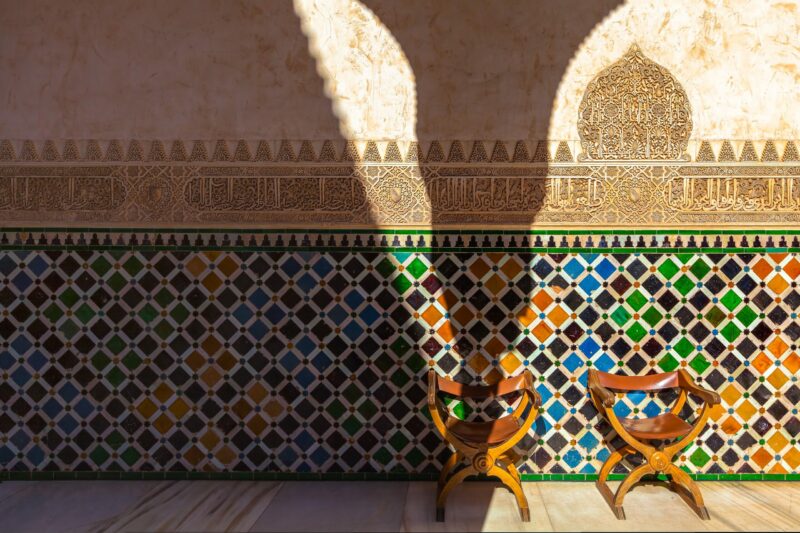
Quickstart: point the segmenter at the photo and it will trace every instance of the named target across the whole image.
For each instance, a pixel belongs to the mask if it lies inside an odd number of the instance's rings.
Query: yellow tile
[[[784,454],[782,454],[782,459],[791,467],[793,471],[796,471],[800,465],[800,450],[797,446],[793,446]]]
[[[194,350],[186,359],[186,363],[192,370],[196,371],[204,365],[206,360],[201,354]]]
[[[224,465],[228,465],[233,463],[237,459],[237,455],[229,446],[225,445],[221,449],[216,452],[215,457]]]
[[[206,263],[203,261],[199,255],[196,255],[185,264],[185,269],[195,277],[199,277],[202,273],[207,267]]]
[[[209,367],[201,376],[201,378],[208,386],[212,386],[222,378],[221,374],[213,367]]]
[[[472,310],[466,305],[463,305],[451,314],[452,318],[456,320],[461,326],[466,326],[475,316]]]
[[[199,439],[200,443],[208,450],[212,450],[221,440],[214,430],[207,430]]]
[[[742,394],[738,389],[737,385],[730,384],[722,391],[721,396],[725,404],[732,407],[738,401]]]
[[[207,251],[203,253],[208,259],[210,262],[214,262],[221,254],[221,252],[217,251]]]
[[[205,455],[197,446],[193,445],[183,456],[189,463],[196,466],[205,459]]]
[[[736,414],[743,420],[748,420],[757,412],[757,408],[753,406],[753,404],[748,400],[744,400],[735,410]]]
[[[771,288],[776,294],[780,294],[789,287],[789,284],[783,277],[780,273],[776,273],[774,277],[766,285]]]
[[[521,364],[518,358],[513,354],[509,354],[501,359],[500,364],[503,368],[508,374],[512,374]]]
[[[170,405],[169,409],[177,419],[180,419],[187,414],[190,410],[189,406],[183,399],[179,397]]]
[[[776,368],[766,379],[772,384],[775,389],[779,389],[790,379],[779,369],[781,368]]]
[[[459,301],[459,297],[454,294],[450,289],[446,289],[440,296],[437,300],[441,306],[445,309],[449,310],[454,308]]]
[[[162,403],[166,403],[168,399],[173,396],[174,392],[166,383],[161,383],[153,392],[154,396]]]
[[[161,434],[165,434],[172,428],[174,424],[170,417],[165,414],[161,414],[151,425]]]
[[[503,379],[503,377],[500,372],[496,369],[492,369],[484,378],[484,379],[488,384],[492,385],[498,382]]]
[[[773,449],[775,453],[779,453],[789,444],[789,440],[785,436],[780,433],[775,433],[771,438],[767,440],[767,444]]]
[[[158,411],[158,407],[148,398],[145,398],[139,405],[137,408],[138,412],[145,418],[149,418]]]
[[[490,271],[490,267],[481,259],[479,258],[471,264],[469,268],[472,273],[479,279],[483,277],[486,273]]]
[[[231,410],[241,419],[246,418],[248,414],[252,411],[252,406],[245,399],[241,398],[231,406]]]

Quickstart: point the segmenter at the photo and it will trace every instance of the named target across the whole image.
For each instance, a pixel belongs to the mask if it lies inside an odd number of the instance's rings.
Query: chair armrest
[[[599,383],[594,372],[590,370],[588,382],[588,386],[591,395],[599,401],[605,408],[611,408],[614,406],[616,398],[614,393]]]
[[[678,372],[680,388],[702,399],[707,405],[712,406],[717,405],[721,403],[721,398],[716,392],[703,388],[696,384],[690,374],[685,369],[680,369]]]
[[[438,396],[438,390],[435,370],[431,369],[428,374],[428,401],[429,411],[434,424],[444,436],[446,430],[446,422],[449,417],[449,414]]]

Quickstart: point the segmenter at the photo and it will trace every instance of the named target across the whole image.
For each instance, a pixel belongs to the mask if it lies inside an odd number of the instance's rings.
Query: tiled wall
[[[32,234],[7,231],[0,240],[0,463],[4,470],[367,472],[425,473],[437,470],[447,453],[425,414],[425,374],[430,367],[461,380],[493,380],[528,368],[535,374],[544,403],[539,420],[521,447],[524,473],[595,473],[605,458],[609,431],[585,396],[587,367],[638,374],[684,367],[723,397],[705,432],[678,459],[692,473],[799,473],[800,453],[797,447],[800,357],[797,353],[800,261],[796,234],[556,234],[505,233],[433,235],[424,232],[213,233]],[[669,398],[630,395],[618,408],[631,417],[658,413]],[[457,412],[476,417],[466,406],[453,405]]]

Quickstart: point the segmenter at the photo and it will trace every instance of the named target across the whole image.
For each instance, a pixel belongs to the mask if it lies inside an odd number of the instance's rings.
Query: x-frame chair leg
[[[530,522],[530,512],[526,496],[525,495],[521,483],[518,478],[505,469],[500,466],[493,466],[486,475],[498,477],[504,485],[510,489],[514,494],[519,507],[522,522]],[[511,465],[512,468],[516,469]]]
[[[476,470],[469,465],[456,473],[438,490],[436,504],[436,520],[442,523],[445,519],[445,506],[447,498],[450,492],[468,476],[472,474],[477,474]]]
[[[675,465],[671,465],[667,472],[671,479],[671,485],[673,489],[702,520],[710,520],[710,516],[705,504],[698,485],[688,474]]]
[[[635,449],[626,445],[619,449],[612,452],[603,465],[599,474],[596,485],[601,494],[618,519],[625,519],[624,511],[621,506],[617,509],[614,502],[615,498],[607,483],[607,478],[614,468],[623,458],[632,453],[635,453]]]

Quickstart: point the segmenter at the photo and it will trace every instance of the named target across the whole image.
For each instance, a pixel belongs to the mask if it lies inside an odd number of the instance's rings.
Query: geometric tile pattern
[[[226,250],[151,249],[146,246],[0,250],[0,464],[7,470],[378,472],[433,472],[447,455],[425,412],[426,372],[431,367],[458,380],[492,382],[530,367],[544,402],[540,418],[520,447],[524,473],[595,473],[607,455],[605,440],[615,438],[586,397],[587,368],[636,374],[684,368],[722,396],[722,404],[713,410],[707,430],[678,457],[679,464],[692,473],[800,473],[798,401],[800,257],[796,252],[602,250],[529,252],[494,250],[414,251],[412,242],[407,250],[297,249],[254,251],[241,246]],[[628,394],[616,407],[624,416],[651,416],[660,412],[672,397]],[[506,406],[449,404],[462,417],[490,416]]]

